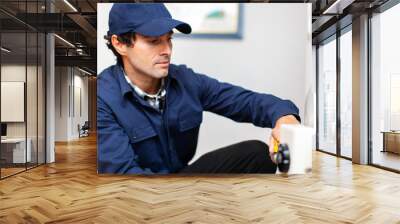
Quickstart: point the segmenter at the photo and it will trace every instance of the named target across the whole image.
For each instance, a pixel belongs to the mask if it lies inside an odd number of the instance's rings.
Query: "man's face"
[[[172,38],[173,32],[172,32],[156,37],[149,37],[138,34],[136,36],[131,47],[128,47],[126,53],[126,60],[132,67],[132,68],[138,72],[151,77],[159,79],[167,76],[171,57],[172,49]]]

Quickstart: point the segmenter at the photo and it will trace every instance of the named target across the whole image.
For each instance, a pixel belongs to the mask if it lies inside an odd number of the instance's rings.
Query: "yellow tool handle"
[[[279,145],[279,141],[277,140],[273,137],[272,136],[274,144],[273,146],[273,150],[276,154],[278,151]]]

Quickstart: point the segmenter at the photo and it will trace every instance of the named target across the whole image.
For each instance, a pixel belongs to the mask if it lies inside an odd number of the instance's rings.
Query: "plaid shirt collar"
[[[160,110],[162,109],[161,106],[160,102],[162,99],[163,101],[166,94],[165,83],[164,79],[161,80],[161,84],[160,88],[156,94],[150,94],[146,93],[141,89],[139,87],[132,83],[128,76],[126,74],[123,68],[122,69],[124,76],[129,85],[133,88],[136,93],[146,101],[154,108]]]

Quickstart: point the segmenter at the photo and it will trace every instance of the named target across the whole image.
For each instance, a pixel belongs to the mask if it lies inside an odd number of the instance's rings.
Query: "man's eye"
[[[151,43],[155,44],[159,42],[159,40],[157,39],[149,39],[148,41]]]

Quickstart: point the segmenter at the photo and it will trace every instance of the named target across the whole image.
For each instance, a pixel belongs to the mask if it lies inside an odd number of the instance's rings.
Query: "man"
[[[283,100],[271,95],[253,92],[197,73],[183,65],[170,64],[172,49],[173,28],[187,35],[192,31],[188,24],[173,19],[163,4],[114,4],[109,15],[109,30],[107,34],[108,46],[117,57],[117,64],[106,69],[98,76],[97,114],[98,124],[98,173],[139,174],[189,173],[276,173],[276,167],[271,156],[273,148],[260,141],[246,141],[207,153],[192,164],[188,165],[195,153],[203,111],[209,111],[229,118],[238,122],[250,122],[257,126],[273,128],[271,139],[279,140],[279,129],[282,124],[297,124],[300,120],[297,107],[289,101]]]

